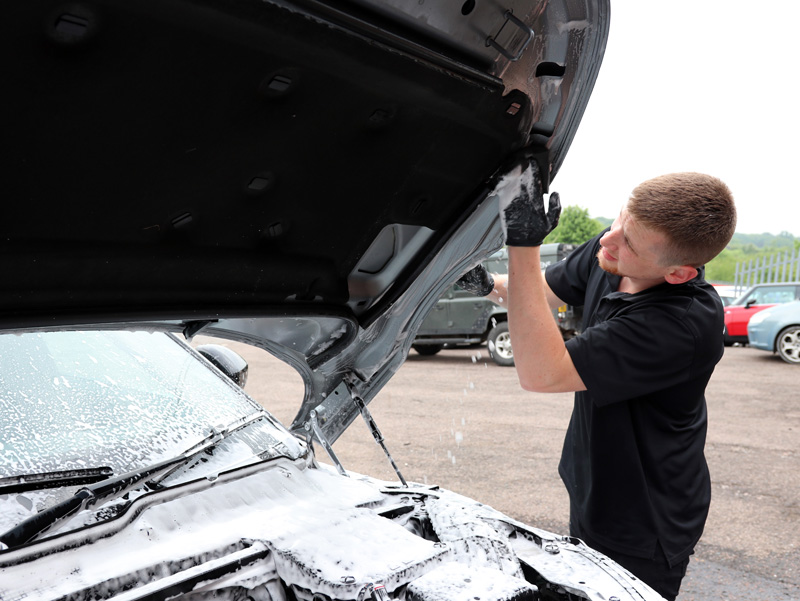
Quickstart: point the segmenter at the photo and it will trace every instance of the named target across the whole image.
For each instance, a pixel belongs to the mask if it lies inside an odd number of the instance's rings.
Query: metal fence
[[[734,284],[736,293],[740,294],[753,285],[764,283],[800,281],[800,249],[794,249],[737,263],[736,267]]]

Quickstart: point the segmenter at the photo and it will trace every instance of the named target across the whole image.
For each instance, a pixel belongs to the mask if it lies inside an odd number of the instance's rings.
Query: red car
[[[734,302],[725,308],[724,323],[725,323],[724,342],[727,347],[735,343],[747,344],[748,340],[747,331],[748,322],[753,315],[772,306],[800,299],[800,282],[784,282],[782,283],[766,283],[753,286]]]

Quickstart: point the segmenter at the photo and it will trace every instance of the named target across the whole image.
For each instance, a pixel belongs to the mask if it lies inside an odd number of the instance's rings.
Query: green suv
[[[486,343],[491,357],[497,365],[508,366],[514,365],[513,353],[508,330],[507,310],[484,297],[478,297],[453,284],[442,296],[422,323],[412,346],[419,355],[434,355],[446,346],[450,347],[470,345],[478,346]],[[562,305],[554,314],[564,337],[569,338],[578,330],[581,314],[580,309]],[[574,244],[543,244],[541,251],[542,270],[554,262],[562,260],[574,250]],[[508,254],[505,248],[490,256],[483,264],[490,273],[506,274],[508,270]]]

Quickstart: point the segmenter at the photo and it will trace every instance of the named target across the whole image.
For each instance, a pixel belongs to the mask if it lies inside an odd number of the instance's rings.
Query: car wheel
[[[729,346],[733,346],[734,342],[729,336],[727,331],[727,327],[724,327],[723,332],[723,336],[724,346],[729,347]]]
[[[489,354],[495,363],[502,366],[514,366],[513,352],[509,335],[507,322],[500,322],[490,331],[487,339]]]
[[[423,356],[431,356],[436,354],[442,350],[443,346],[441,345],[412,345],[412,348],[419,354]]]
[[[781,358],[786,362],[792,364],[800,364],[800,326],[791,326],[781,331],[777,338],[776,349]]]

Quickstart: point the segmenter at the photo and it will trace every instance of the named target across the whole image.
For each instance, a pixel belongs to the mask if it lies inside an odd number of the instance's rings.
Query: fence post
[[[795,280],[800,280],[800,248],[795,248],[793,252],[793,258],[794,264],[795,274],[793,278]]]
[[[788,250],[781,253],[780,254],[779,265],[782,269],[781,277],[780,281],[787,281],[785,275],[786,277],[786,270],[788,262]]]

